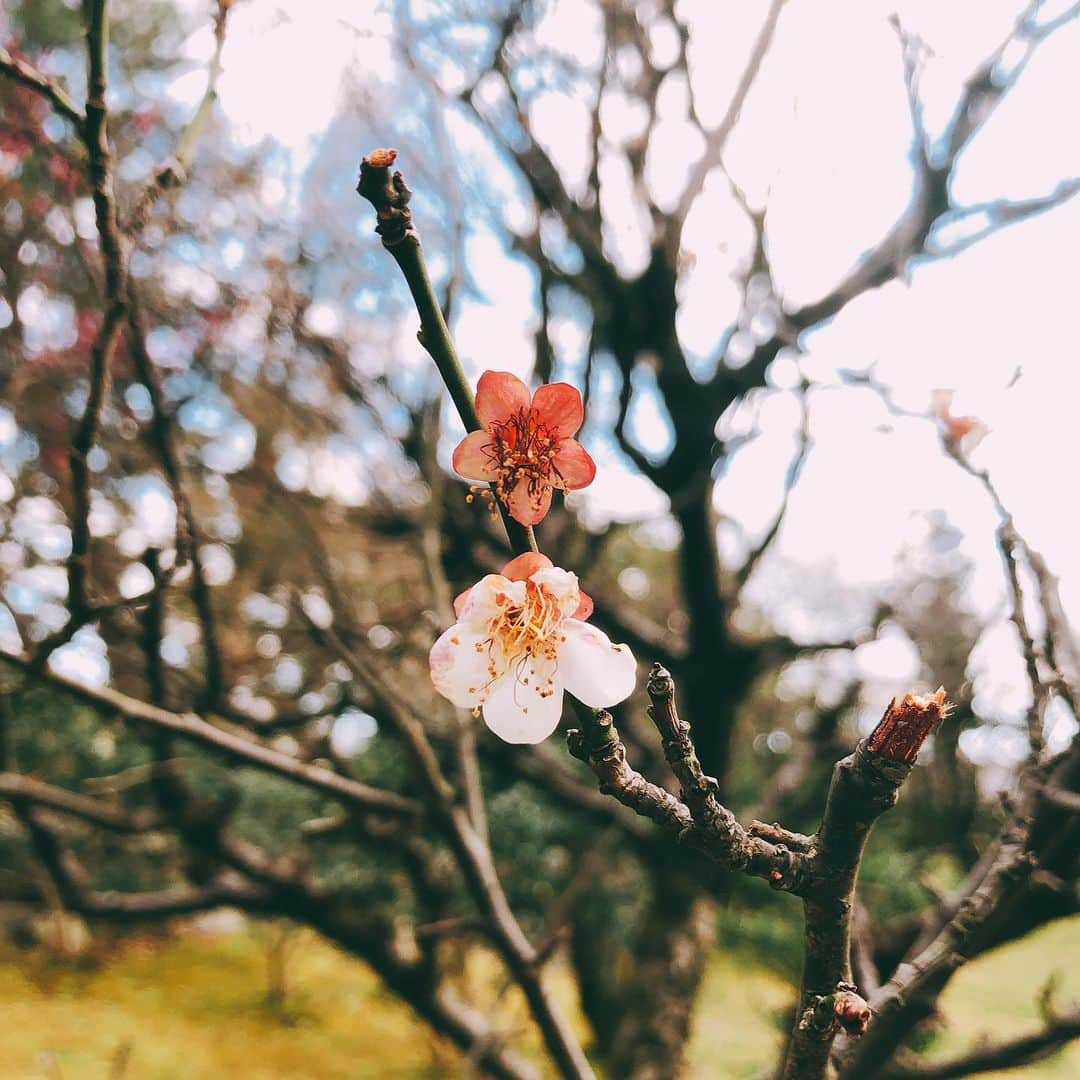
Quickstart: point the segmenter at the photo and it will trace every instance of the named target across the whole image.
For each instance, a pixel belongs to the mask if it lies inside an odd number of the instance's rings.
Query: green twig
[[[375,230],[403,273],[422,323],[417,338],[431,356],[467,431],[479,430],[481,426],[477,415],[472,391],[467,381],[426,269],[419,235],[413,225],[411,211],[407,205],[412,194],[399,172],[390,172],[397,155],[395,150],[378,149],[362,160],[357,192],[374,205],[379,222]],[[514,553],[538,550],[533,530],[514,521],[497,498],[495,498]]]

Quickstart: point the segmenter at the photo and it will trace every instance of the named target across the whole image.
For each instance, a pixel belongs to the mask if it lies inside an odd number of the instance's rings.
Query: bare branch
[[[772,0],[764,21],[752,48],[750,55],[724,115],[716,128],[706,133],[706,148],[690,175],[688,183],[671,217],[672,236],[669,242],[677,250],[683,227],[694,202],[700,194],[710,173],[721,164],[728,140],[738,121],[747,98],[756,80],[763,61],[771,45],[785,0]]]
[[[800,1001],[782,1075],[785,1080],[821,1080],[826,1075],[832,1041],[841,1029],[861,1035],[869,1021],[869,1008],[855,995],[851,969],[851,922],[855,882],[867,838],[876,819],[894,805],[900,787],[909,774],[921,745],[947,712],[944,689],[924,699],[912,694],[890,704],[877,727],[850,756],[837,763],[812,855],[812,883],[805,896],[806,951]]]
[[[226,23],[232,0],[218,0],[214,20],[214,50],[210,60],[206,89],[191,118],[178,137],[171,157],[160,166],[136,200],[124,225],[124,232],[133,239],[142,231],[154,202],[161,195],[184,181],[194,158],[196,146],[209,121],[217,96],[217,84],[222,70],[221,59],[225,41]]]
[[[792,491],[797,484],[810,449],[809,420],[809,411],[804,387],[802,402],[802,417],[796,453],[789,466],[784,480],[784,491],[780,508],[773,522],[761,540],[750,553],[743,565],[736,574],[736,590],[741,591],[753,573],[761,559],[777,536],[785,518]]]
[[[6,49],[0,46],[0,73],[13,81],[30,89],[46,98],[57,111],[81,130],[85,122],[85,118],[74,102],[62,88],[28,63],[12,57]]]
[[[674,712],[674,685],[668,673],[656,664],[650,682],[650,695],[655,703],[651,712],[664,738],[664,751],[683,788],[683,801],[649,781],[628,764],[626,750],[609,713],[601,710],[594,715],[583,711],[581,729],[568,732],[569,753],[587,763],[598,777],[601,791],[611,795],[643,817],[655,821],[682,843],[726,868],[765,878],[775,888],[798,893],[802,886],[801,870],[804,859],[743,829],[714,796],[712,782],[703,775],[685,725]]]
[[[821,299],[786,313],[790,324],[798,331],[832,317],[858,295],[892,280],[903,272],[911,258],[925,251],[932,230],[952,212],[963,213],[952,206],[949,189],[953,169],[962,154],[1015,83],[1038,45],[1076,14],[1080,7],[1041,24],[1035,22],[1042,0],[1032,0],[1007,37],[968,78],[945,137],[943,153],[928,157],[919,121],[919,103],[913,100],[915,192],[909,207],[892,229],[833,290]],[[998,71],[1006,55],[1018,48],[1024,52],[1003,76]],[[1018,209],[1016,219],[1049,207],[1044,199],[1024,210]],[[1074,193],[1067,183],[1055,193],[1057,203]],[[1008,211],[1000,216],[1000,224],[1008,223]],[[907,68],[909,91],[913,92],[910,79],[912,72]],[[979,238],[993,230],[986,229]]]
[[[994,859],[978,886],[969,893],[955,915],[917,956],[903,963],[871,1000],[875,1013],[875,1022],[859,1044],[846,1050],[842,1057],[842,1076],[848,1080],[872,1074],[887,1062],[915,1023],[929,1015],[940,992],[951,976],[979,947],[979,937],[991,918],[1011,896],[1016,895],[1034,869],[1035,861],[1027,849],[1031,826],[1026,809],[1022,808],[1004,830]],[[1030,803],[1030,793],[1024,801]]]
[[[1061,206],[1080,193],[1080,178],[1070,178],[1059,183],[1046,195],[1020,200],[1001,199],[965,207],[941,219],[928,239],[924,255],[932,258],[948,258],[957,255],[1004,228]],[[966,230],[965,223],[983,221],[982,227]],[[954,230],[959,234],[953,241],[947,240],[949,233]]]
[[[1073,1040],[1080,1038],[1080,1008],[1060,1016],[1051,1017],[1042,1029],[1010,1040],[978,1045],[967,1053],[941,1062],[905,1063],[889,1068],[885,1074],[887,1080],[950,1080],[979,1074],[1020,1068],[1052,1056]]]
[[[12,772],[1,772],[0,777],[0,797],[12,800],[19,800],[45,807],[73,816],[113,831],[125,833],[142,833],[161,826],[162,822],[151,815],[130,813],[112,804],[45,783],[32,777]]]
[[[107,715],[116,714],[129,723],[146,725],[219,750],[246,763],[283,775],[305,786],[332,796],[361,809],[399,816],[416,817],[421,811],[419,804],[402,796],[375,788],[271,749],[251,739],[214,726],[194,714],[178,714],[141,701],[107,687],[93,688],[47,670],[33,672],[35,678],[56,686]],[[0,652],[0,660],[29,672],[33,671],[30,661],[23,656]]]

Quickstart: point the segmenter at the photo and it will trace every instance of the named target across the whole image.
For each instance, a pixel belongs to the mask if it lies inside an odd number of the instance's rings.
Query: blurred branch
[[[557,1004],[541,981],[539,954],[525,935],[506,899],[490,847],[471,821],[468,810],[457,802],[454,789],[444,775],[425,730],[422,719],[392,686],[372,659],[348,647],[331,628],[319,628],[309,621],[313,634],[328,643],[364,685],[400,736],[413,761],[428,804],[452,848],[474,903],[490,924],[492,940],[525,997],[551,1057],[565,1077],[587,1080],[594,1075],[577,1039]]]
[[[23,656],[0,652],[0,660],[33,674],[34,678],[57,687],[106,715],[119,715],[124,721],[152,727],[224,752],[231,757],[289,778],[302,785],[332,796],[358,808],[392,815],[412,817],[421,813],[421,807],[414,800],[343,777],[324,768],[305,763],[240,735],[215,727],[194,714],[178,714],[141,701],[107,687],[94,688],[77,682],[50,670],[33,672],[29,660]]]
[[[109,803],[45,783],[32,777],[13,772],[1,772],[0,777],[0,798],[23,801],[52,809],[113,831],[124,833],[142,833],[161,826],[162,822],[151,815],[130,813]]]
[[[879,603],[868,626],[848,638],[829,641],[800,642],[785,634],[775,633],[753,644],[763,667],[775,667],[811,653],[833,650],[853,650],[875,639],[882,626],[894,613],[890,604]]]
[[[889,1067],[884,1074],[886,1080],[951,1080],[983,1073],[1016,1069],[1051,1057],[1070,1042],[1080,1037],[1080,1008],[1062,1015],[1050,1017],[1041,1030],[1006,1041],[982,1043],[967,1053],[944,1061],[921,1063],[904,1061],[898,1065]]]
[[[945,451],[958,465],[983,485],[1001,519],[996,535],[998,549],[1002,555],[1009,587],[1012,610],[1010,617],[1018,635],[1033,696],[1033,706],[1028,715],[1028,735],[1031,758],[1036,761],[1044,748],[1043,726],[1047,707],[1055,691],[1062,694],[1075,715],[1077,701],[1068,680],[1054,662],[1057,656],[1055,642],[1067,643],[1066,648],[1075,647],[1067,624],[1057,621],[1064,618],[1059,602],[1055,605],[1056,589],[1043,559],[1035,555],[1015,527],[1012,516],[1005,506],[987,470],[976,468],[970,461],[957,438],[947,428],[942,434],[942,444]],[[1029,626],[1024,608],[1024,592],[1021,581],[1019,560],[1022,556],[1026,558],[1036,578],[1044,617],[1047,621],[1045,641],[1050,653],[1049,657],[1036,641]],[[1052,676],[1048,679],[1041,674],[1043,664],[1051,668]],[[1041,574],[1034,571],[1037,560]],[[948,424],[949,416],[942,417]]]
[[[943,140],[944,148],[940,155],[931,155],[922,130],[913,61],[905,61],[905,76],[913,118],[913,158],[916,170],[915,194],[906,212],[888,233],[833,290],[819,300],[787,312],[788,322],[797,329],[804,329],[828,319],[862,293],[882,285],[901,274],[911,258],[924,252],[932,229],[954,211],[949,190],[953,171],[958,159],[1014,85],[1039,44],[1080,12],[1080,5],[1040,24],[1035,21],[1043,0],[1036,0],[1028,5],[1010,33],[968,78]],[[997,224],[1004,224],[1053,205],[1046,200],[1035,200],[1024,211],[1018,203],[1016,218],[1002,208]],[[1070,183],[1060,186],[1053,197],[1058,203],[1076,192]],[[1003,74],[1001,69],[1006,59],[1019,49],[1024,52]],[[980,239],[994,230],[989,228],[980,233]]]
[[[176,541],[176,564],[190,563],[192,572],[191,593],[201,627],[205,659],[205,705],[215,707],[225,691],[225,676],[215,614],[200,552],[201,533],[187,490],[175,437],[175,418],[169,410],[155,365],[146,348],[146,331],[139,295],[133,281],[128,281],[128,316],[130,352],[137,376],[147,390],[151,405],[150,436],[175,503],[177,518]]]
[[[1080,178],[1071,178],[1060,182],[1046,195],[1020,200],[1001,199],[964,207],[942,219],[932,236],[928,238],[925,254],[932,258],[949,258],[959,254],[1007,226],[1018,223],[1062,205],[1080,193]],[[982,227],[962,235],[950,243],[939,236],[950,228],[980,218],[986,222]]]
[[[197,144],[210,119],[217,96],[217,84],[222,70],[221,57],[225,42],[226,21],[233,0],[217,0],[214,22],[214,48],[209,65],[206,88],[191,118],[179,134],[171,157],[162,164],[137,198],[124,225],[124,231],[131,238],[137,238],[145,224],[151,208],[158,197],[184,181],[193,161]]]
[[[807,390],[805,384],[801,401],[801,422],[796,453],[789,466],[785,477],[783,494],[780,508],[773,522],[759,543],[751,551],[743,565],[736,574],[736,592],[740,592],[752,575],[761,559],[777,536],[785,518],[791,494],[798,481],[809,452],[810,444],[808,403],[806,398]]]
[[[82,139],[88,153],[88,166],[105,281],[104,318],[92,345],[89,384],[86,403],[71,445],[70,461],[73,510],[71,518],[72,550],[67,560],[68,598],[71,632],[91,619],[92,601],[89,592],[89,572],[91,479],[87,457],[96,441],[109,384],[111,363],[120,337],[126,312],[125,284],[126,274],[126,252],[118,226],[112,174],[112,161],[107,128],[106,91],[108,25],[107,0],[89,0],[86,6],[87,24],[87,67],[88,93]],[[59,636],[37,652],[38,662],[45,663],[49,650],[64,642]]]
[[[505,140],[499,133],[496,125],[477,105],[475,83],[460,94],[461,98],[477,119],[513,157],[539,205],[552,211],[563,221],[572,240],[581,251],[591,270],[606,274],[611,272],[604,254],[598,204],[592,208],[584,207],[571,196],[562,179],[562,171],[534,137],[526,110],[512,82],[512,65],[507,53],[508,45],[518,29],[529,4],[521,0],[513,0],[498,28],[498,34],[492,53],[491,69],[499,74],[511,102],[521,136],[520,140]]]
[[[61,87],[41,73],[29,63],[13,57],[6,49],[0,46],[0,73],[15,82],[34,91],[47,99],[58,112],[82,130],[86,120],[75,103]]]
[[[785,0],[772,0],[750,54],[724,115],[717,127],[705,133],[706,143],[704,152],[691,171],[689,180],[671,217],[671,232],[667,243],[677,253],[686,219],[695,201],[701,193],[712,170],[721,165],[728,140],[738,121],[747,98],[756,80],[763,61],[771,45]]]

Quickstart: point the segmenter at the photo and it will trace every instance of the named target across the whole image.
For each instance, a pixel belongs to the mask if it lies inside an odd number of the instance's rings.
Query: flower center
[[[488,655],[488,690],[503,672],[509,671],[516,683],[532,688],[543,698],[554,693],[554,673],[559,649],[565,640],[560,628],[565,618],[556,597],[531,580],[526,582],[526,596],[523,604],[518,604],[508,593],[500,593],[494,598],[498,610],[487,623],[488,638],[476,645],[477,651],[486,651]]]
[[[519,482],[527,482],[529,494],[538,499],[548,487],[563,487],[562,478],[551,462],[560,441],[538,417],[532,408],[520,410],[505,421],[491,425],[492,454],[500,475],[495,482],[496,492],[504,502]]]

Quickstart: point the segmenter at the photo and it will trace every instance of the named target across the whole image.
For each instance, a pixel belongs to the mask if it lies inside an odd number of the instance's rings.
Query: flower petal
[[[551,567],[538,570],[531,576],[530,580],[556,602],[563,617],[571,616],[577,609],[580,603],[580,593],[577,576],[573,573],[558,567]]]
[[[559,654],[559,674],[567,691],[587,706],[597,708],[616,704],[630,695],[636,682],[636,663],[627,645],[613,645],[608,636],[595,627],[575,619],[567,619],[563,624],[564,642]]]
[[[455,597],[453,604],[454,611],[456,616],[460,617],[467,604],[469,596],[472,590],[471,586],[464,590]]]
[[[459,707],[475,708],[481,705],[491,689],[492,679],[505,674],[506,662],[499,650],[488,650],[485,635],[470,630],[459,622],[446,631],[434,644],[429,655],[429,664],[432,682],[438,692]],[[491,664],[495,665],[495,676],[491,671]]]
[[[497,478],[499,471],[496,461],[491,435],[486,431],[476,431],[470,433],[458,444],[453,453],[452,463],[455,471],[465,478],[478,481],[491,481]]]
[[[503,567],[501,575],[513,581],[525,581],[538,570],[553,567],[552,561],[545,555],[530,551],[514,558]]]
[[[557,438],[564,438],[574,435],[582,425],[584,417],[582,397],[577,388],[567,383],[560,382],[542,385],[538,388],[532,399],[532,407],[548,431]]]
[[[539,493],[534,494],[530,490],[529,481],[518,481],[510,493],[507,508],[511,516],[522,525],[531,526],[539,523],[546,515],[550,507],[552,496],[552,488],[545,484]]]
[[[485,371],[479,379],[476,396],[476,409],[482,427],[486,429],[495,423],[503,423],[521,409],[528,409],[530,402],[530,393],[525,383],[515,375],[507,372]]]
[[[583,621],[587,620],[593,612],[594,608],[594,602],[592,598],[583,591],[579,589],[580,602],[576,610],[573,612],[571,617],[576,620]]]
[[[521,606],[525,601],[527,589],[524,582],[512,582],[501,575],[488,574],[469,590],[468,597],[459,615],[459,620],[468,630],[478,632],[486,630],[493,619],[499,618],[508,606]]]
[[[559,445],[551,460],[551,466],[561,480],[561,485],[570,490],[578,490],[591,484],[596,474],[596,465],[590,455],[576,439],[566,438]]]
[[[554,732],[561,718],[563,699],[563,686],[557,681],[545,687],[552,692],[544,696],[539,693],[534,678],[530,678],[530,685],[525,685],[510,671],[495,684],[482,708],[485,722],[491,731],[506,742],[518,744],[533,744],[541,742]]]

